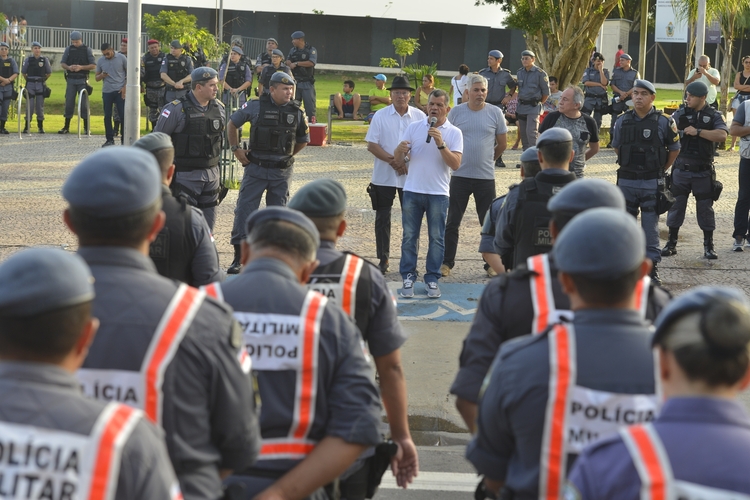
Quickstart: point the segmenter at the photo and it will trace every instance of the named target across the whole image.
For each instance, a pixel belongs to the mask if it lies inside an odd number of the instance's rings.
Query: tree
[[[400,57],[400,63],[392,58],[381,58],[379,66],[391,68],[399,66],[403,70],[406,64],[407,57],[413,55],[415,51],[419,49],[420,45],[417,38],[409,38],[405,39],[399,38],[395,38],[392,42],[394,46],[394,52]]]
[[[179,40],[182,44],[189,43],[191,47],[202,47],[208,59],[216,59],[225,49],[224,44],[219,44],[214,36],[205,28],[197,28],[197,17],[189,14],[185,11],[176,11],[162,10],[155,16],[147,13],[143,15],[143,23],[150,37],[160,41],[163,45],[167,45],[173,40]]]
[[[620,5],[607,17],[610,19],[626,19],[632,21],[630,31],[635,32],[640,32],[640,21],[642,0],[622,0]],[[653,31],[655,24],[656,0],[649,0],[648,13],[648,24],[649,32]]]
[[[492,4],[500,4],[502,9],[509,14],[505,21],[506,26],[524,31],[527,45],[536,55],[537,64],[549,74],[557,77],[561,88],[579,81],[588,62],[597,37],[604,21],[620,0],[477,0],[477,3]]]

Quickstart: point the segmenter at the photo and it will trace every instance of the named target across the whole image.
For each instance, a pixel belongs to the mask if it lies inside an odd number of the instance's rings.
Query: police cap
[[[283,52],[281,50],[277,49],[273,49],[272,52],[272,56],[278,56],[283,58],[284,56]]]
[[[308,183],[301,188],[292,198],[287,205],[291,208],[297,210],[309,217],[332,217],[341,214],[346,210],[347,198],[345,190],[342,184],[332,179],[322,178]]]
[[[82,35],[80,31],[72,31],[70,35],[70,39],[73,40],[82,40]]]
[[[0,47],[2,47],[9,48],[9,47],[8,43],[4,42],[0,42]]]
[[[232,52],[235,52],[239,54],[240,55],[244,55],[244,53],[242,49],[238,46],[236,46],[236,45],[231,48]]]
[[[152,153],[165,149],[173,149],[174,147],[170,136],[162,132],[152,132],[140,138],[140,139],[132,145]]]
[[[501,51],[497,50],[491,50],[488,54],[489,57],[493,57],[498,59],[502,59],[503,58],[503,54]]]
[[[200,67],[193,70],[191,74],[191,80],[193,85],[206,82],[214,78],[218,79],[218,75],[217,71],[212,68],[208,67]]]
[[[634,83],[634,87],[646,89],[648,91],[652,94],[656,94],[656,90],[652,83],[646,80],[640,79],[636,79]]]
[[[533,162],[531,161],[539,162],[537,154],[538,150],[535,145],[527,149],[521,154],[520,161],[523,162]]]
[[[147,45],[157,44],[161,44],[160,43],[158,40],[154,39],[150,39],[147,41]]]
[[[149,207],[161,197],[161,172],[155,157],[142,149],[129,146],[115,146],[100,150],[84,158],[73,170],[63,186],[62,195],[72,207],[94,216],[106,218],[135,214]]]
[[[95,295],[92,277],[89,268],[83,259],[77,255],[59,249],[47,248],[32,248],[14,254],[0,265],[0,316],[20,318],[33,316],[58,309],[77,305],[92,301]]]
[[[178,40],[174,40],[170,43],[170,47],[176,49],[182,49],[183,47],[180,41]]]
[[[707,96],[708,92],[708,88],[705,83],[699,81],[695,81],[686,86],[686,91],[691,95],[697,97],[702,97]]]
[[[36,47],[42,48],[42,46],[39,42],[35,41],[34,40],[31,44],[31,48]]]
[[[295,31],[291,36],[292,39],[304,39],[305,37],[305,36],[304,32],[300,31]]]
[[[554,127],[543,132],[537,139],[536,144],[537,149],[540,149],[546,146],[556,144],[568,142],[572,143],[573,139],[571,133],[566,129]]]
[[[632,60],[632,57],[628,54],[623,54],[618,58],[621,59]]]
[[[625,211],[625,199],[620,188],[611,183],[601,179],[588,178],[569,183],[549,200],[547,207],[550,212],[565,214],[571,216],[593,208],[608,207]]]
[[[246,234],[250,235],[255,226],[268,221],[285,221],[295,225],[302,229],[310,235],[314,241],[316,248],[320,246],[320,236],[317,228],[311,220],[302,213],[296,210],[286,207],[276,206],[272,206],[254,211],[247,219],[245,224]]]
[[[267,42],[270,41],[274,43],[278,46],[278,43],[276,39],[274,38],[269,38],[268,37]]]
[[[523,56],[527,56],[535,58],[536,57],[534,52],[530,50],[523,50],[521,54],[523,58]]]
[[[635,270],[644,261],[646,244],[643,230],[637,224],[635,218],[622,210],[606,207],[587,210],[577,215],[563,228],[555,242],[552,252],[559,270],[567,273],[600,280],[615,279]]]
[[[270,79],[270,83],[282,83],[286,85],[294,85],[295,83],[294,79],[286,73],[282,71],[277,71],[272,75]]]

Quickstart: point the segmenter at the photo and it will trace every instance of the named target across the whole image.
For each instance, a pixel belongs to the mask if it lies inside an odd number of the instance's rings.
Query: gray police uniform
[[[592,112],[598,128],[601,128],[602,114],[607,107],[608,94],[606,88],[591,86],[584,86],[584,104],[581,111],[591,116]],[[601,75],[599,71],[593,67],[588,67],[584,72],[581,82],[585,85],[586,82],[592,82],[601,83]],[[603,84],[608,86],[610,77],[608,69],[602,68],[607,81]]]
[[[655,263],[661,262],[658,227],[659,216],[656,211],[658,180],[663,174],[663,169],[669,151],[677,151],[680,147],[679,138],[674,120],[652,108],[645,118],[641,119],[633,110],[629,111],[618,118],[613,127],[611,147],[618,149],[618,160],[619,166],[617,184],[625,195],[627,211],[637,217],[640,208],[642,226],[646,235],[647,257]]]
[[[149,109],[148,116],[148,120],[155,126],[159,116],[159,112],[166,102],[166,84],[161,78],[161,67],[166,55],[160,51],[156,56],[152,56],[148,51],[144,54],[141,60],[141,81],[145,83],[146,90],[144,98],[144,102]]]
[[[256,100],[248,101],[229,118],[238,129],[245,123],[251,122],[250,150],[246,153],[250,162],[244,166],[244,174],[237,201],[231,240],[232,245],[239,245],[245,238],[245,222],[250,214],[259,208],[263,193],[266,192],[266,206],[285,206],[289,198],[289,190],[294,161],[293,154],[295,143],[308,143],[310,139],[308,127],[303,114],[295,100],[279,107],[268,95]],[[267,107],[268,112],[260,113],[263,107]]]
[[[360,336],[354,324],[343,312],[318,293],[306,290],[289,267],[278,259],[260,258],[250,262],[236,279],[220,285],[220,292],[226,302],[234,308],[234,313],[244,332],[244,340],[257,376],[260,397],[263,403],[260,420],[263,443],[258,461],[254,466],[237,469],[228,482],[246,484],[245,498],[249,499],[294,467],[311,452],[317,442],[326,437],[338,437],[347,442],[373,446],[379,443],[380,406],[378,392],[373,383],[373,371],[362,350]],[[306,405],[295,403],[307,389],[306,383],[316,383],[316,388],[308,388],[313,398]],[[300,374],[305,370],[315,370],[316,376],[308,382],[301,381]],[[313,341],[317,329],[317,350],[304,340]],[[294,421],[308,421],[295,430]],[[286,335],[268,335],[270,331],[286,332]],[[310,498],[325,498],[321,491]],[[306,357],[305,345],[313,352]]]
[[[89,71],[80,71],[76,72],[66,71],[66,76],[67,84],[66,88],[64,118],[71,119],[75,114],[75,106],[76,96],[84,89],[88,83]],[[96,62],[91,48],[83,44],[78,47],[71,45],[66,48],[60,61],[68,66],[77,65],[94,65]],[[89,100],[88,95],[85,95],[81,109],[82,119],[86,119],[89,109]]]
[[[169,78],[176,82],[191,74],[194,69],[193,59],[184,52],[179,58],[175,58],[171,53],[165,55],[160,68],[160,73],[166,73]],[[186,95],[190,89],[190,85],[185,84],[182,89],[176,89],[174,86],[166,85],[165,102],[168,103]]]
[[[670,189],[676,201],[669,211],[666,225],[671,228],[680,228],[684,221],[688,196],[693,193],[696,200],[697,223],[702,231],[715,231],[715,220],[712,195],[712,183],[715,143],[704,138],[682,134],[680,152],[672,166],[672,185]],[[698,111],[686,107],[678,109],[672,116],[679,130],[692,126],[700,130],[723,130],[729,133],[729,129],[720,113],[707,104],[702,110]]]
[[[175,149],[175,160],[176,169],[171,187],[174,194],[185,194],[190,204],[202,210],[209,227],[213,232],[216,217],[215,208],[219,204],[220,180],[219,163],[221,152],[222,136],[226,118],[223,104],[218,99],[212,99],[206,107],[200,106],[191,91],[184,97],[166,104],[154,129],[155,132],[162,132],[171,136]]]
[[[518,129],[521,136],[522,144],[524,150],[531,146],[535,146],[538,135],[539,116],[542,110],[542,106],[541,101],[544,96],[550,96],[549,81],[547,74],[537,66],[533,65],[531,69],[527,71],[523,66],[518,70],[517,75],[518,96],[517,115],[519,124]]]
[[[291,70],[294,78],[297,83],[295,99],[303,104],[306,116],[311,120],[316,114],[316,91],[314,85],[315,80],[314,75],[314,67],[298,67]],[[315,48],[306,43],[303,49],[292,48],[289,53],[287,59],[293,63],[309,61],[313,63],[317,63],[317,52]]]
[[[641,78],[639,72],[632,67],[627,72],[620,67],[616,67],[613,72],[610,82],[610,86],[615,86],[622,92],[630,91],[635,86],[635,80]],[[614,119],[617,116],[628,109],[627,101],[620,100],[612,104],[612,115]],[[619,94],[615,93],[615,98],[619,98]]]
[[[47,78],[52,72],[48,57],[42,56],[38,57],[28,56],[23,63],[21,73],[26,75],[26,89],[28,92],[29,106],[31,110],[31,114],[36,113],[38,122],[44,120],[44,83]],[[31,119],[31,115],[27,118]]]
[[[507,193],[494,199],[491,204],[485,215],[481,230],[480,242],[478,251],[481,253],[497,253],[494,244],[496,226],[505,202]],[[509,191],[516,188],[518,184],[514,184],[508,187]]]
[[[487,91],[486,102],[498,106],[502,106],[501,101],[505,98],[506,92],[506,87],[510,90],[515,89],[517,85],[510,71],[501,67],[494,73],[489,66],[477,72],[487,79]]]
[[[247,82],[252,82],[253,78],[251,64],[241,59],[236,63],[232,62],[230,58],[226,63],[219,67],[220,80],[224,80],[227,85],[234,89],[238,88]],[[222,95],[222,102],[231,108],[233,101],[231,94],[229,90],[223,90]],[[237,93],[237,107],[243,106],[247,99],[247,89]]]
[[[182,496],[167,455],[163,432],[148,422],[140,412],[124,405],[103,403],[86,398],[81,394],[79,382],[68,372],[57,366],[41,363],[2,361],[0,366],[0,440],[6,453],[2,460],[2,473],[0,477],[0,495],[4,498],[93,498],[85,494],[93,476],[103,481],[105,488],[112,487],[114,500],[166,499],[178,500]],[[123,441],[119,449],[110,444],[109,449],[98,448],[104,429]],[[93,464],[108,465],[115,473],[109,477],[94,476]],[[113,460],[106,460],[95,452],[115,449]],[[117,418],[122,419],[124,426],[118,426]]]
[[[0,86],[0,99],[2,99],[2,106],[0,109],[0,121],[4,122],[7,121],[8,115],[8,110],[11,102],[13,89],[13,82],[9,84]],[[11,57],[9,56],[4,59],[0,58],[0,77],[8,78],[19,73],[17,62]]]
[[[185,499],[217,499],[223,497],[219,469],[242,470],[251,465],[257,456],[259,441],[252,383],[237,361],[241,343],[237,327],[231,316],[231,309],[194,289],[159,276],[152,261],[134,249],[111,247],[81,247],[78,252],[91,267],[96,293],[92,314],[102,322],[78,377],[86,395],[105,400],[115,399],[134,406],[142,406],[148,417],[164,428],[170,458],[178,477]],[[145,373],[161,373],[160,387],[154,387]],[[170,329],[163,326],[175,323],[174,337],[169,336]],[[151,353],[165,351],[169,353],[161,359]],[[141,391],[139,380],[147,382]]]
[[[274,73],[281,71],[284,72],[290,76],[293,76],[291,71],[288,66],[281,62],[279,68],[275,68],[272,63],[271,65],[263,67],[263,68],[258,78],[258,82],[263,86],[263,94],[270,94],[270,80]]]

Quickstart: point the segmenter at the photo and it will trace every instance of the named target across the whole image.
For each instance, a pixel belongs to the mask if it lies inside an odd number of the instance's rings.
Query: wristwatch
[[[446,148],[446,146],[444,142],[442,145],[437,147],[437,149],[441,150]]]
[[[230,147],[231,151],[234,152],[241,148],[240,147],[239,145],[234,145]]]

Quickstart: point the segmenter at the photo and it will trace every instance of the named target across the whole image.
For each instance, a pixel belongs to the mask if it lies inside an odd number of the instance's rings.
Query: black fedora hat
[[[387,90],[402,89],[407,89],[413,92],[415,89],[410,86],[408,78],[401,76],[396,76],[393,80],[391,86],[387,88]]]

